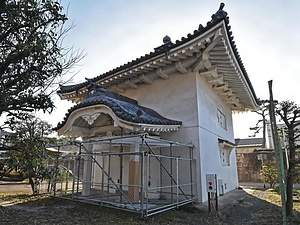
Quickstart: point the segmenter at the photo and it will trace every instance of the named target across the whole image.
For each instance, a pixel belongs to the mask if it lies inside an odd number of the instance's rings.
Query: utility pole
[[[274,105],[272,89],[272,80],[271,80],[269,81],[268,81],[270,96],[270,102],[269,111],[271,126],[274,144],[275,155],[276,157],[277,168],[279,176],[280,189],[281,193],[282,213],[283,225],[287,225],[286,204],[286,198],[287,200],[286,191],[286,186],[284,168],[283,155],[282,150],[279,139],[277,129],[275,113],[274,109]]]

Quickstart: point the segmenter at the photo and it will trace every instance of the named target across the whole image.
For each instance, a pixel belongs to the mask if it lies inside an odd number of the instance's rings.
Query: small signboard
[[[218,192],[217,191],[217,175],[215,174],[206,174],[206,182],[207,192],[214,193]]]

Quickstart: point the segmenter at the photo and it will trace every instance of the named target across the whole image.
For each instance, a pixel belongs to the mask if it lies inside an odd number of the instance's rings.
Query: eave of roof
[[[212,20],[207,23],[205,27],[200,24],[198,29],[193,32],[193,34],[188,33],[187,37],[182,37],[181,40],[178,40],[174,43],[170,42],[166,42],[161,46],[157,47],[154,52],[149,53],[123,65],[93,78],[89,80],[96,83],[100,83],[105,86],[106,82],[113,81],[119,77],[115,76],[115,75],[130,69],[133,67],[165,55],[167,58],[167,53],[179,48],[187,43],[191,42],[209,31],[223,22],[225,25],[226,34],[227,34],[230,46],[235,57],[238,65],[241,70],[242,75],[245,80],[246,84],[250,90],[249,98],[253,98],[252,102],[253,106],[246,106],[249,108],[255,109],[259,104],[258,98],[256,96],[255,92],[243,63],[236,47],[229,23],[229,18],[226,13],[223,9],[224,5],[221,4],[220,9],[216,13],[212,15]],[[60,90],[57,92],[61,97],[65,95],[72,96],[76,98],[78,92],[84,93],[84,88],[90,83],[87,81],[79,84],[64,86],[60,86]],[[120,77],[123,75],[119,75]]]
[[[263,138],[244,138],[240,139],[239,138],[235,139],[235,145],[238,147],[253,147],[262,146],[263,144]]]
[[[164,117],[159,114],[155,111],[149,108],[144,107],[139,105],[137,101],[134,100],[127,97],[110,92],[103,88],[102,89],[87,95],[86,98],[80,103],[76,105],[69,109],[63,121],[57,125],[57,127],[53,129],[58,130],[65,126],[71,114],[77,110],[88,108],[91,106],[104,106],[110,109],[114,114],[118,118],[122,120],[137,126],[142,126],[151,129],[159,131],[170,131],[170,129],[165,127],[171,127],[176,129],[183,123],[180,121],[172,120]]]

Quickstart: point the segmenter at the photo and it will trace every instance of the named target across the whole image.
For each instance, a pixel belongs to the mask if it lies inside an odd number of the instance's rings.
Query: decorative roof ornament
[[[171,39],[167,34],[163,39],[164,46],[165,45],[171,43]]]
[[[82,118],[90,125],[92,125],[95,121],[100,115],[100,113],[94,113],[96,114],[88,115],[82,115]]]
[[[137,122],[141,122],[141,116],[143,115],[143,111],[139,109],[136,111],[136,120]]]
[[[225,5],[222,1],[220,4],[219,10],[216,13],[211,16],[212,20],[211,19],[210,23],[214,23],[219,20],[226,18],[228,14],[227,12],[223,11],[223,9]]]
[[[163,39],[164,46],[163,49],[164,49],[166,58],[169,60],[169,51],[172,45],[171,39],[167,34]]]
[[[162,51],[166,52],[165,53],[166,58],[169,59],[169,51],[174,44],[172,43],[171,38],[167,35],[163,38],[163,42],[164,44],[156,48],[155,47],[155,52]]]
[[[106,93],[107,91],[107,90],[97,83],[92,81],[92,79],[85,78],[89,84],[87,87],[88,92],[86,96],[86,97],[90,97],[96,94],[97,92],[97,94],[102,93]]]

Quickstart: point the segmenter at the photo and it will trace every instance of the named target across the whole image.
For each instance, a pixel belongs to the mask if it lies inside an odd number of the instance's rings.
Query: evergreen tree
[[[55,91],[54,87],[63,80],[62,77],[68,70],[82,58],[82,54],[70,48],[61,47],[63,38],[70,28],[64,29],[63,27],[67,19],[66,15],[63,12],[63,8],[57,0],[0,0],[0,116],[5,112],[10,116],[18,116],[20,111],[26,111],[41,110],[50,112],[54,109],[54,104],[51,96]]]

